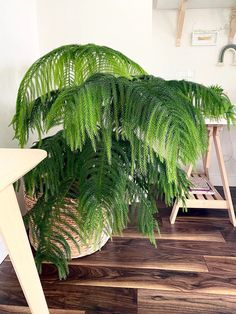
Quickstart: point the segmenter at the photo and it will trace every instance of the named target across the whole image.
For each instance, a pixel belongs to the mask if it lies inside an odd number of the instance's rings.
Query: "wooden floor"
[[[171,226],[168,219],[171,210],[163,208],[160,212],[162,222],[161,237],[157,237],[157,249],[131,227],[125,232],[123,237],[115,237],[112,242],[108,242],[102,251],[81,259],[76,259],[70,262],[70,275],[66,281],[59,281],[54,267],[50,264],[44,265],[43,274],[41,278],[46,297],[52,314],[109,314],[130,314],[134,313],[145,314],[195,314],[199,313],[210,314],[236,313],[236,230],[228,221],[227,212],[220,210],[191,210],[186,214],[182,214],[178,217],[175,225]],[[8,257],[0,266],[0,313],[30,313],[10,261]],[[236,206],[236,187],[233,192],[235,208]]]

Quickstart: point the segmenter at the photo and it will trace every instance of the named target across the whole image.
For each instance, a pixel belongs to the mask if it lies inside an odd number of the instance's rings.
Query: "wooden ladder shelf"
[[[203,160],[204,172],[203,174],[193,174],[191,164],[187,173],[188,176],[199,176],[205,179],[215,194],[213,194],[190,192],[188,197],[186,200],[186,204],[187,208],[199,208],[222,209],[228,209],[229,218],[234,227],[236,227],[236,219],[229,187],[223,156],[219,135],[224,125],[216,124],[206,126],[208,129],[209,144],[207,153]],[[214,143],[217,159],[220,171],[223,188],[225,197],[223,198],[218,192],[215,188],[210,182],[209,177],[209,172],[210,160],[212,149]],[[170,220],[171,224],[174,224],[180,207],[184,207],[181,201],[176,201],[174,205],[171,213]]]

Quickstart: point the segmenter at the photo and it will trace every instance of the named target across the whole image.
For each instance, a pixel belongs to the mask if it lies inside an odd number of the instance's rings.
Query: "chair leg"
[[[13,186],[11,185],[0,192],[0,230],[2,234],[9,252],[10,258],[29,306],[32,314],[49,314],[49,312],[42,288],[33,257],[23,222]]]

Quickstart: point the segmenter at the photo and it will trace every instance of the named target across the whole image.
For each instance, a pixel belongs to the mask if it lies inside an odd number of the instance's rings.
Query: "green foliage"
[[[65,278],[68,273],[67,261],[70,257],[70,250],[64,236],[73,240],[73,233],[78,233],[83,241],[91,237],[97,242],[103,230],[110,234],[120,233],[127,226],[132,208],[136,207],[138,229],[150,238],[151,242],[155,244],[154,230],[159,228],[154,216],[157,211],[156,202],[157,197],[163,198],[167,204],[171,204],[175,198],[184,200],[188,192],[189,182],[181,166],[194,163],[207,147],[207,135],[203,117],[216,118],[224,117],[230,122],[234,122],[234,109],[228,98],[219,87],[206,87],[197,83],[182,81],[167,81],[146,74],[142,68],[120,53],[109,48],[89,44],[84,46],[72,45],[61,47],[49,53],[34,63],[28,71],[22,81],[18,92],[16,113],[12,122],[15,129],[15,136],[19,141],[21,146],[25,145],[32,130],[37,132],[39,141],[31,147],[45,149],[49,156],[40,165],[25,176],[26,193],[38,198],[38,202],[28,214],[26,220],[35,226],[33,234],[39,238],[39,245],[36,255],[36,261],[40,271],[42,261],[50,261],[58,267],[60,278]],[[60,215],[61,211],[75,222],[77,228],[69,225]],[[56,126],[62,129],[51,137],[43,138],[45,133],[51,132]],[[76,212],[68,210],[72,199]]]
[[[71,200],[66,197],[73,184],[73,180],[65,180],[61,182],[58,194],[46,200],[43,194],[38,200],[38,201],[32,210],[26,215],[25,219],[32,226],[33,238],[38,240],[38,246],[35,257],[36,264],[40,273],[42,262],[45,261],[52,262],[58,269],[59,276],[61,279],[65,278],[68,273],[68,265],[67,261],[71,258],[71,251],[66,239],[70,239],[79,249],[77,242],[74,238],[75,234],[79,236],[83,239],[83,235],[79,229],[68,223],[66,218],[71,219],[79,225],[80,218],[78,213],[75,213],[70,210]]]
[[[43,127],[44,115],[50,107],[58,92],[69,87],[81,85],[84,82],[92,75],[96,73],[110,73],[119,76],[124,76],[130,78],[135,75],[145,74],[145,72],[140,66],[119,52],[107,47],[93,45],[92,43],[85,45],[69,45],[60,47],[50,52],[36,61],[29,69],[26,73],[20,85],[17,98],[16,109],[16,113],[13,122],[15,130],[15,136],[19,141],[22,147],[26,144],[29,134],[29,130],[36,128],[40,137],[44,129]],[[42,115],[37,115],[39,109]],[[38,98],[37,104],[34,101]]]
[[[135,80],[131,80],[121,77],[115,77],[109,74],[95,74],[82,84],[78,86],[68,88],[60,93],[44,117],[44,123],[47,131],[56,126],[63,124],[65,138],[72,151],[78,149],[82,151],[85,141],[89,138],[96,151],[96,142],[101,136],[105,144],[109,161],[111,161],[111,137],[113,132],[130,142],[132,149],[132,164],[137,163],[144,173],[148,160],[154,153],[165,159],[168,165],[168,174],[169,180],[176,180],[176,159],[185,164],[195,161],[206,145],[206,134],[202,116],[199,111],[195,109],[187,98],[177,94],[175,89],[169,87],[166,81],[151,77],[146,77]]]
[[[38,228],[34,229],[35,236],[41,240],[36,253],[36,261],[39,268],[43,260],[50,261],[58,267],[60,278],[65,278],[68,272],[66,260],[70,257],[70,251],[66,244],[64,237],[68,237],[68,230],[62,227],[66,222],[61,219],[60,213],[63,208],[63,214],[70,215],[79,227],[76,231],[71,225],[69,232],[79,233],[84,242],[90,237],[99,240],[104,228],[109,235],[112,228],[114,234],[120,233],[127,225],[129,217],[129,206],[136,203],[138,197],[141,205],[138,209],[139,229],[154,242],[153,231],[157,225],[152,215],[158,210],[151,200],[151,195],[147,197],[149,184],[148,180],[143,186],[137,173],[131,178],[130,173],[130,167],[131,149],[128,141],[117,140],[113,136],[111,153],[112,163],[108,161],[106,149],[103,141],[98,141],[95,152],[90,141],[86,142],[82,151],[76,151],[72,152],[63,137],[63,131],[59,131],[56,135],[46,138],[39,142],[33,148],[47,149],[49,157],[38,166],[25,176],[25,184],[27,192],[39,198],[38,202],[27,215],[26,219]],[[68,199],[73,199],[78,215],[75,215],[67,210]],[[53,189],[51,191],[49,183],[55,181],[52,185]],[[63,259],[59,256],[63,254]],[[65,175],[64,179],[61,173]]]
[[[186,81],[169,81],[169,85],[179,90],[183,96],[186,96],[191,102],[194,107],[199,109],[204,116],[204,117],[212,119],[220,119],[225,118],[228,122],[228,124],[235,123],[235,106],[233,105],[228,97],[220,86],[216,86],[206,87],[200,84]]]

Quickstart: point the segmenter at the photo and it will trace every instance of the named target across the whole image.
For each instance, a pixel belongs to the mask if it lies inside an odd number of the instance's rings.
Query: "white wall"
[[[211,30],[224,28],[229,22],[230,10],[226,9],[188,9],[186,13],[181,47],[175,47],[176,18],[177,14],[175,10],[159,10],[155,9],[153,12],[153,58],[152,73],[167,79],[181,79],[188,76],[190,80],[193,80],[207,85],[218,84],[222,86],[233,102],[236,102],[236,89],[235,85],[236,79],[236,67],[231,65],[232,60],[232,55],[226,55],[225,61],[226,65],[222,67],[217,66],[218,57],[221,49],[227,42],[228,29],[220,30],[217,46],[191,46],[191,32],[194,30]],[[229,133],[226,127],[222,135],[223,150],[229,179],[231,185],[236,185],[236,127],[233,127]],[[215,156],[212,159],[211,175],[212,181],[217,185],[221,185],[220,177]]]
[[[145,67],[146,69],[151,70],[151,43],[152,21],[152,0],[58,0],[38,0],[38,18],[40,51],[43,53],[58,46],[70,43],[94,43],[102,45],[106,45],[119,50]]]
[[[38,56],[38,39],[36,13],[36,1],[32,0],[23,0],[19,1],[15,0],[0,0],[1,12],[1,25],[0,40],[1,44],[0,57],[0,83],[1,87],[0,102],[0,146],[3,147],[16,146],[17,142],[12,142],[13,132],[8,126],[11,120],[15,110],[15,103],[18,86],[24,73],[28,67]]]
[[[25,71],[28,67],[38,56],[38,39],[36,15],[36,1],[32,0],[7,0],[9,1],[0,0],[1,14],[1,25],[0,40],[1,44],[0,55],[0,84],[1,88],[0,99],[0,147],[17,147],[17,141],[12,141],[13,135],[13,129],[8,127],[9,124],[15,111],[15,105],[16,95],[19,83]],[[0,234],[0,263],[6,255],[6,251]]]

